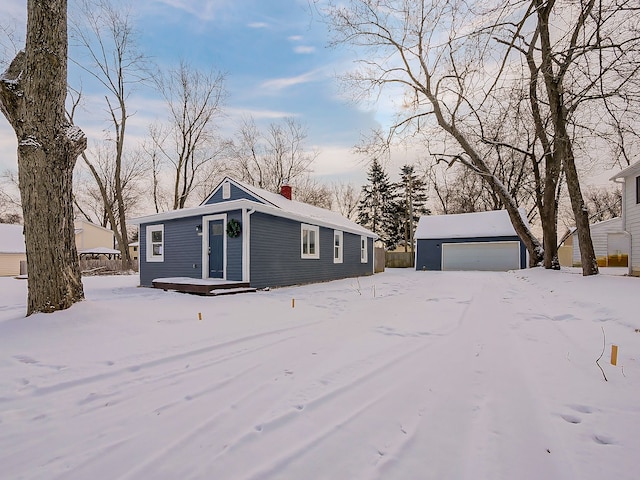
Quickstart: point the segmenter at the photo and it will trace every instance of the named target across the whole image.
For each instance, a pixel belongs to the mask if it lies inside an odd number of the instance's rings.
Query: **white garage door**
[[[494,271],[504,271],[520,268],[520,261],[519,242],[515,241],[508,241],[504,242],[484,242],[462,243],[442,243],[442,270],[471,270]]]

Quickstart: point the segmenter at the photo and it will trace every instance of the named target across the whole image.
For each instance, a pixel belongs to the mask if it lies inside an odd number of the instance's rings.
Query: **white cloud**
[[[211,20],[215,17],[215,13],[225,6],[227,2],[226,0],[156,0],[157,2],[186,12],[204,20]]]
[[[292,86],[311,82],[318,79],[319,75],[319,70],[314,70],[297,76],[291,77],[287,77],[279,78],[268,80],[262,83],[261,88],[273,90],[281,90]]]
[[[250,116],[257,120],[264,119],[278,119],[297,116],[297,113],[273,110],[265,110],[235,107],[225,109],[225,111],[228,115],[234,118],[240,118],[244,116]]]
[[[314,52],[315,51],[315,47],[309,46],[298,46],[294,48],[294,52],[300,54],[310,54]]]
[[[362,157],[353,152],[353,148],[331,145],[316,145],[312,146],[319,151],[319,155],[312,167],[314,176],[329,179],[340,179],[347,182],[362,183],[366,177],[366,165],[364,165]]]
[[[295,42],[302,41],[303,37],[300,35],[294,35],[289,37],[288,36],[288,40]]]
[[[269,26],[269,24],[264,22],[251,22],[246,25],[250,28],[260,29],[261,28],[268,28]]]

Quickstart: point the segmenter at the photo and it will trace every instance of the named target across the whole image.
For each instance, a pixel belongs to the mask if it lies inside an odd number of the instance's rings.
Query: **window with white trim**
[[[343,263],[343,231],[334,231],[333,252],[333,263]]]
[[[225,199],[225,200],[230,198],[231,196],[231,187],[229,182],[227,181],[223,183],[222,188],[222,198]]]
[[[367,263],[368,261],[367,237],[363,236],[361,236],[361,263]]]
[[[164,262],[164,224],[159,225],[150,225],[146,227],[146,262]]]
[[[305,224],[301,224],[301,258],[306,259],[319,259],[319,227]]]

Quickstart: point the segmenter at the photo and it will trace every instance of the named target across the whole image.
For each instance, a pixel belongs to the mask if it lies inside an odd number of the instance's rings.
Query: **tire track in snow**
[[[504,273],[488,274],[461,317],[459,329],[451,335],[434,344],[425,358],[424,378],[433,378],[429,385],[431,392],[414,430],[409,430],[406,436],[396,436],[396,442],[392,441],[388,451],[364,478],[374,478],[387,480],[413,478],[418,471],[421,479],[459,478],[464,479],[487,478],[560,478],[556,465],[547,452],[549,431],[541,430],[535,420],[541,416],[531,399],[529,383],[521,376],[522,360],[518,354],[518,344],[510,335],[509,321],[514,319],[510,307],[503,308],[499,298],[505,288]],[[509,378],[507,391],[501,390],[505,376]],[[505,330],[505,335],[492,335],[492,332]],[[440,368],[446,368],[447,376],[440,372]],[[495,328],[496,321],[504,328]],[[446,366],[442,366],[441,359],[446,359]],[[533,455],[529,449],[537,449]]]
[[[211,353],[219,350],[275,335],[307,327],[320,322],[316,321],[290,327],[283,328],[246,336],[184,352],[158,358],[144,362],[124,367],[117,370],[80,378],[70,380],[43,387],[34,386],[24,393],[33,396],[42,396],[54,393],[59,393],[64,390],[99,382],[112,378],[115,378],[151,368],[176,362]],[[260,344],[257,349],[263,348]],[[277,340],[274,344],[279,343]]]
[[[265,420],[256,422],[255,426],[230,442],[226,448],[212,459],[209,471],[228,472],[234,469],[240,469],[233,475],[242,476],[245,469],[234,460],[238,454],[242,458],[252,457],[251,451],[261,452],[261,456],[277,458],[276,464],[269,463],[260,467],[260,471],[269,472],[288,462],[292,458],[309,452],[311,448],[330,439],[332,433],[338,433],[389,395],[395,395],[393,388],[393,379],[412,365],[416,356],[429,347],[430,342],[413,338],[376,353],[321,376],[320,381],[298,390],[293,395],[293,403],[291,396]],[[285,455],[281,455],[282,446],[289,444],[284,438],[293,430],[298,432],[295,438],[310,438]],[[333,388],[319,387],[323,378],[331,378],[339,384]],[[339,421],[335,421],[336,411],[344,411]],[[265,449],[274,451],[272,456],[264,454]],[[375,396],[372,401],[372,392],[384,392]],[[358,405],[354,410],[350,405]],[[317,434],[318,427],[322,432]],[[406,349],[413,344],[413,348]]]

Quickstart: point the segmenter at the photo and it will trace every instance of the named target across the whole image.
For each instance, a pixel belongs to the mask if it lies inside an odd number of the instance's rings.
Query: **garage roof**
[[[415,235],[416,239],[464,238],[500,237],[517,235],[506,210],[492,211],[460,214],[424,216],[420,218]],[[526,224],[528,224],[524,210],[520,208],[520,213]]]

